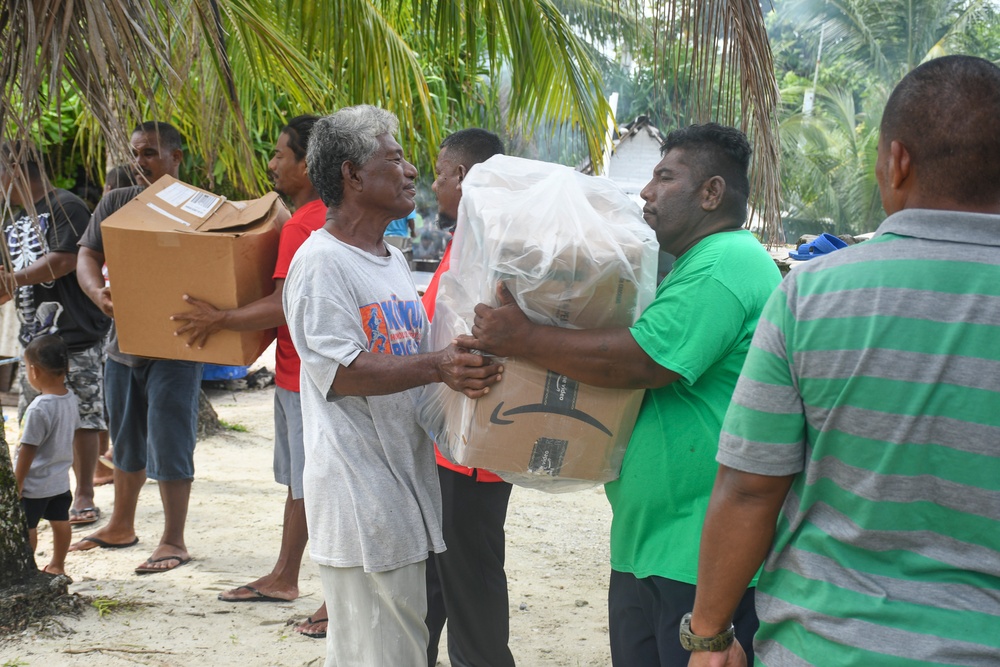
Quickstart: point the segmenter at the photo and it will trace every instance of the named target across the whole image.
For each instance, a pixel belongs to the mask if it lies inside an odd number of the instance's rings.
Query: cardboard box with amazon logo
[[[212,335],[203,349],[187,347],[185,337],[173,335],[179,324],[169,319],[171,315],[191,309],[181,296],[187,294],[223,309],[239,308],[273,292],[273,272],[277,255],[279,228],[290,215],[274,191],[257,200],[234,202],[165,175],[101,224],[120,349],[125,353],[147,357],[196,361],[225,365],[249,366],[268,346],[275,336],[275,330],[241,332],[221,331]]]

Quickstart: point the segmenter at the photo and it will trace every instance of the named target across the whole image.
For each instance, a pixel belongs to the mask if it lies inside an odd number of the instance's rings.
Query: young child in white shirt
[[[65,385],[69,355],[65,343],[56,335],[43,335],[32,340],[25,348],[23,358],[29,383],[40,393],[28,407],[23,418],[21,439],[15,458],[15,477],[28,523],[30,545],[33,553],[37,546],[37,526],[42,517],[50,522],[54,543],[50,562],[41,570],[51,574],[65,574],[65,559],[71,536],[68,512],[72,502],[70,490],[69,473],[73,460],[73,437],[79,423],[77,398]]]

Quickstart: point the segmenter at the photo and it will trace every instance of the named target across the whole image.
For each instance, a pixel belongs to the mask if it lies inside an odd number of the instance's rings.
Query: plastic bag
[[[431,349],[443,349],[458,335],[470,332],[477,303],[497,305],[496,286],[502,281],[531,321],[565,328],[629,327],[654,297],[658,244],[635,203],[611,180],[584,175],[562,165],[497,155],[472,168],[464,182],[449,270],[442,275],[430,335]],[[475,401],[440,384],[424,388],[418,406],[418,418],[446,457],[458,464],[492,470],[509,482],[549,491],[577,490],[616,479],[643,391],[602,389],[584,385],[520,359],[506,359],[504,379],[486,396]]]

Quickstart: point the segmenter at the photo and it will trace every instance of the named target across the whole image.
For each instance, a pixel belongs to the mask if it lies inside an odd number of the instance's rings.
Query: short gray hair
[[[360,168],[374,156],[379,146],[376,137],[386,134],[394,135],[398,129],[398,121],[395,114],[367,104],[344,108],[330,115],[319,119],[313,127],[309,141],[306,158],[309,177],[321,200],[329,207],[338,207],[344,200],[344,184],[341,170],[344,162],[349,161]]]

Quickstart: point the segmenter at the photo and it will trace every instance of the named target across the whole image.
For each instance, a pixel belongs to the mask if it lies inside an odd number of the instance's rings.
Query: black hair
[[[126,165],[122,165],[112,168],[107,174],[105,183],[114,189],[137,185],[134,168]]]
[[[56,334],[45,334],[32,339],[24,349],[24,355],[25,360],[39,367],[43,370],[54,375],[64,375],[68,373],[69,357],[68,349],[64,341]]]
[[[947,56],[928,61],[908,73],[895,88],[886,104],[881,123],[881,138],[886,148],[892,140],[902,142],[911,156],[911,163],[925,185],[932,186],[935,192],[952,200],[972,204],[985,204],[996,202],[1000,193],[1000,68],[985,59],[969,56]]]
[[[0,168],[5,162],[11,166],[19,165],[31,181],[38,180],[41,176],[41,156],[36,146],[32,142],[16,140],[9,142],[4,142],[0,148],[0,153],[3,157],[0,161]]]
[[[475,164],[485,161],[494,155],[505,154],[504,144],[496,134],[480,128],[467,128],[451,134],[442,141],[440,148],[443,149],[447,148],[452,159],[468,168]]]
[[[300,115],[290,120],[284,128],[280,132],[288,135],[288,147],[294,153],[297,161],[302,161],[306,156],[309,140],[313,126],[320,117],[312,115]]]
[[[180,150],[182,147],[182,139],[181,135],[177,129],[168,123],[159,121],[146,121],[136,126],[132,133],[142,133],[154,135],[158,137],[158,144],[161,150],[165,149],[169,151]]]
[[[695,156],[689,165],[703,182],[716,175],[721,176],[726,184],[725,198],[732,213],[738,216],[741,223],[745,222],[750,188],[748,173],[752,149],[745,134],[736,128],[715,123],[693,125],[670,132],[660,150],[664,155],[672,150],[681,149]]]

